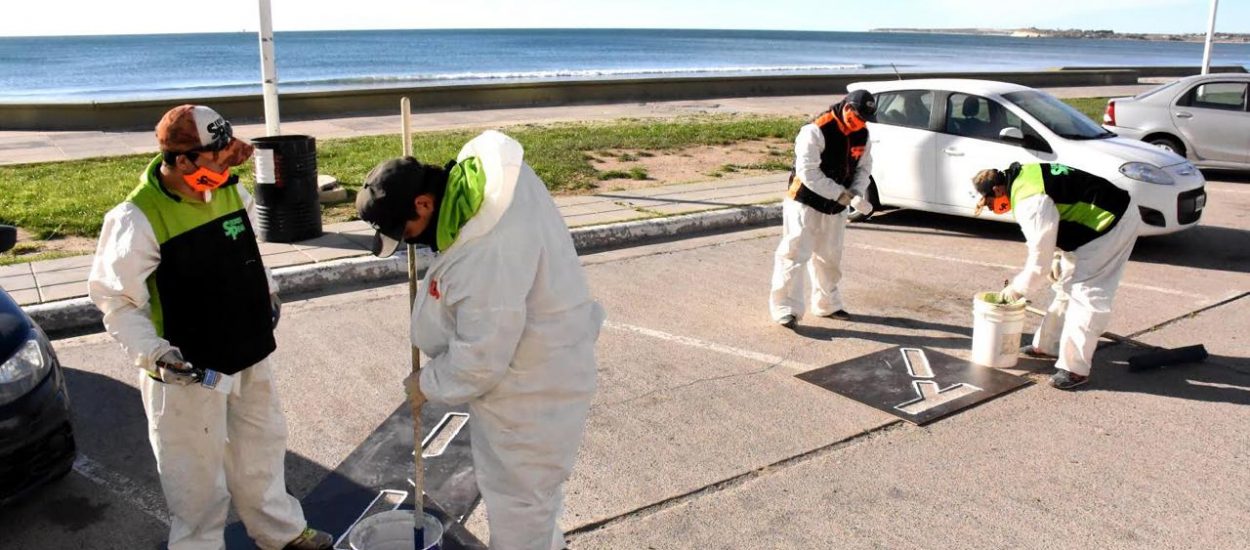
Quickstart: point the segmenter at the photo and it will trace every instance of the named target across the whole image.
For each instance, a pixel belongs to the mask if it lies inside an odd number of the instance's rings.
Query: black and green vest
[[[842,130],[843,124],[834,112],[840,112],[842,104],[839,103],[813,121],[824,136],[825,146],[821,153],[820,169],[828,177],[845,187],[849,187],[864,151],[869,135],[866,127],[848,134]],[[836,198],[828,199],[811,190],[797,178],[796,172],[791,171],[789,195],[794,200],[826,214],[837,214],[847,207],[836,202]]]
[[[140,184],[126,199],[141,210],[154,230],[160,249],[161,263],[147,281],[150,294],[151,317],[158,334],[180,349],[185,359],[195,366],[234,375],[262,360],[276,349],[273,333],[268,284],[256,237],[237,188],[232,185],[219,188],[210,203],[187,202],[165,189],[158,180],[161,158],[157,157],[148,167]]]
[[[1128,192],[1097,176],[1060,164],[1043,163],[1026,165],[1012,164],[1006,173],[1011,184],[1010,199],[1013,206],[1023,199],[1043,193],[1049,196],[1057,207],[1060,217],[1057,242],[1058,249],[1072,251],[1107,233],[1117,225],[1129,207],[1131,198]]]

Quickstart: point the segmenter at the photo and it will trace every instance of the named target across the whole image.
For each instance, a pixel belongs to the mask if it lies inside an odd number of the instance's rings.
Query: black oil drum
[[[317,158],[314,137],[301,135],[284,135],[257,138],[251,141],[255,150],[255,203],[258,226],[256,230],[260,238],[266,242],[289,243],[315,238],[322,234],[322,224],[318,185]]]

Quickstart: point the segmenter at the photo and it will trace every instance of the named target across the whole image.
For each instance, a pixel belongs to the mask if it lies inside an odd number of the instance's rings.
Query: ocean
[[[1203,45],[1199,43],[1031,38],[961,35],[789,31],[528,29],[524,30],[412,30],[280,32],[275,35],[275,54],[280,92],[291,92],[440,84],[572,79],[667,77],[758,74],[812,74],[905,71],[1010,71],[1072,66],[1200,65]],[[255,33],[59,37],[0,37],[0,102],[74,102],[214,96],[261,93],[258,39]],[[1250,44],[1216,44],[1212,64],[1250,66]]]

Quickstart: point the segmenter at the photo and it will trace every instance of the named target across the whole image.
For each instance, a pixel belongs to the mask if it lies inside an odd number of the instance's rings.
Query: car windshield
[[[1005,94],[1004,97],[1028,113],[1060,137],[1079,140],[1112,138],[1115,134],[1106,130],[1075,109],[1050,95],[1040,92],[1031,90]]]

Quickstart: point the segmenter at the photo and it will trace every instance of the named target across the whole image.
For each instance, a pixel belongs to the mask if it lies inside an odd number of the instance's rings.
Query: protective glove
[[[850,204],[854,196],[850,191],[843,191],[836,200],[837,203],[843,206],[846,206]]]
[[[272,327],[276,329],[280,320],[282,303],[279,297],[276,293],[272,293],[269,295],[270,299],[272,322]]]
[[[415,406],[419,406],[426,402],[427,400],[420,387],[419,372],[412,372],[405,378],[404,383],[406,393],[411,403]]]
[[[156,373],[162,382],[173,385],[184,386],[201,382],[202,373],[196,369],[182,357],[180,351],[176,349],[171,349],[162,355],[155,363],[157,369]]]
[[[1007,303],[1008,304],[1016,302],[1023,298],[1023,294],[1016,290],[1013,286],[1009,284],[999,292],[1003,303]]]
[[[871,202],[861,196],[856,195],[850,200],[849,205],[856,211],[866,216],[872,214],[874,209]]]
[[[1061,253],[1056,253],[1053,258],[1048,275],[1048,279],[1053,283],[1057,283],[1061,278],[1063,273],[1062,258]]]

